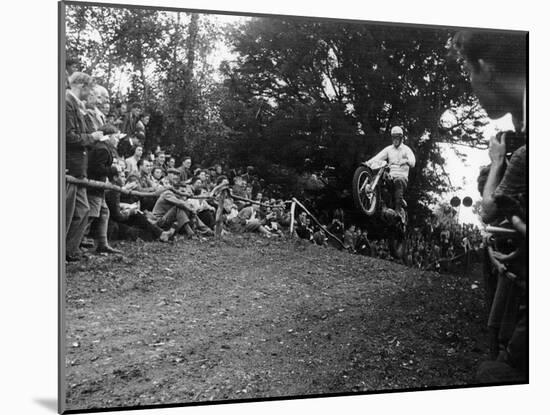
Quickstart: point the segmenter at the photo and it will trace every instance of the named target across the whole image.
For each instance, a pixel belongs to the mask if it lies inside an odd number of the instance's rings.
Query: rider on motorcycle
[[[392,145],[388,146],[375,156],[368,161],[367,165],[373,161],[386,161],[390,167],[389,174],[394,186],[394,205],[395,210],[400,216],[405,224],[404,193],[407,187],[409,169],[414,168],[416,161],[415,157],[411,149],[407,145],[403,144],[404,133],[402,128],[398,126],[394,126],[391,130]]]

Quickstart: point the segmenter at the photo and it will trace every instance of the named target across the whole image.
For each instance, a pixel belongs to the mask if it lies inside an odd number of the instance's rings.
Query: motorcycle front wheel
[[[355,204],[362,212],[368,216],[374,215],[377,210],[379,198],[379,189],[370,190],[369,187],[372,183],[375,177],[371,169],[365,166],[359,166],[354,173],[353,182],[353,195]]]

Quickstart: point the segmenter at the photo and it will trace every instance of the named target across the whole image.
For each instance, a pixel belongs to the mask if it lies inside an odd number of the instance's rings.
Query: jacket
[[[79,178],[87,177],[88,150],[94,141],[91,135],[92,131],[87,126],[85,118],[86,111],[81,103],[69,89],[66,93],[66,169],[67,174]]]

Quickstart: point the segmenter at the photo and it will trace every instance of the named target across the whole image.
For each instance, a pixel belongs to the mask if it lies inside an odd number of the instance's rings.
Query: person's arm
[[[408,147],[407,148],[407,152],[406,150],[407,158],[406,163],[408,164],[410,168],[414,168],[416,163],[416,159],[414,154],[412,150]]]
[[[388,159],[388,148],[386,147],[376,155],[367,161],[367,163],[369,163],[373,161],[383,160],[387,161]]]
[[[498,209],[494,197],[494,193],[502,179],[505,168],[505,155],[506,149],[505,134],[492,136],[490,140],[489,153],[491,164],[486,183],[483,190],[482,199],[482,204],[481,217],[484,223],[490,223],[497,217]]]
[[[112,166],[112,158],[108,150],[101,148],[95,148],[90,151],[89,158],[89,163],[88,172],[89,176],[97,178],[102,177],[107,177],[111,178],[119,172],[116,167]]]
[[[179,199],[172,191],[168,191],[164,193],[164,200],[165,200],[171,204],[175,205],[176,207],[181,208],[188,210],[195,213],[195,209],[189,202]]]
[[[124,222],[128,220],[129,214],[128,212],[122,212],[120,208],[120,193],[113,191],[107,191],[105,197],[106,203],[108,207],[110,215],[110,218],[117,222]]]

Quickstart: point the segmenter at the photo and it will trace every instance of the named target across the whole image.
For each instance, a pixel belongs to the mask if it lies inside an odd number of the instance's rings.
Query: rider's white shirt
[[[410,167],[414,167],[416,162],[415,156],[410,148],[406,145],[402,143],[399,147],[395,148],[392,144],[388,146],[370,160],[368,161],[379,160],[383,160],[388,162],[390,169],[389,174],[392,178],[401,177],[408,179],[408,175]],[[400,166],[406,160],[409,164]]]

